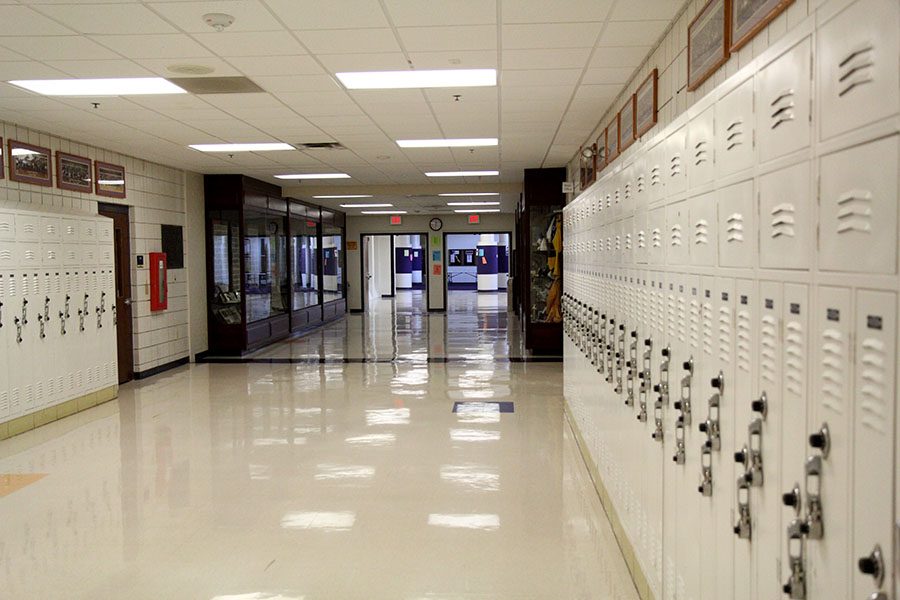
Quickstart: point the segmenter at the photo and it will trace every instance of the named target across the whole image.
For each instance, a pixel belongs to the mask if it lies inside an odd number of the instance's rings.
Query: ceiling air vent
[[[246,77],[235,76],[233,77],[186,77],[168,78],[169,81],[190,93],[196,95],[219,94],[254,93],[265,93],[263,89]]]
[[[303,150],[345,150],[346,148],[338,142],[329,141],[327,142],[318,142],[300,143],[296,144],[296,148]]]

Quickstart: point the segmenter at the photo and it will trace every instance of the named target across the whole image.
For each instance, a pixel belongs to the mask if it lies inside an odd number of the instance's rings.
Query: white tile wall
[[[153,163],[0,121],[0,134],[3,140],[5,178],[0,180],[0,204],[14,205],[19,204],[42,205],[58,210],[74,210],[96,215],[98,202],[130,205],[134,356],[134,371],[141,372],[188,356],[190,351],[191,327],[188,292],[188,269],[170,269],[168,274],[169,292],[168,310],[151,314],[149,298],[149,270],[136,268],[136,255],[161,251],[161,224],[186,226],[185,202],[203,205],[202,187],[192,186],[189,193],[200,197],[188,197],[185,184],[186,171]],[[125,166],[127,199],[121,200],[10,181],[6,145],[9,138],[48,148],[54,151],[54,187],[55,183],[55,151],[61,151]],[[205,330],[205,311],[199,311],[194,328]],[[191,245],[185,228],[184,250],[187,264]],[[194,237],[193,244],[203,249],[203,235]],[[198,268],[197,277],[205,279],[203,268]]]

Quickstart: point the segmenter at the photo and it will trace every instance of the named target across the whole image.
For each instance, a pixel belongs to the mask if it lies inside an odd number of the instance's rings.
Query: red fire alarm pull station
[[[395,215],[390,217],[390,224],[393,225],[401,225],[402,223],[402,217],[397,215]]]
[[[480,216],[476,214],[469,215],[468,222],[470,224],[476,224],[480,223]]]
[[[167,310],[168,289],[167,288],[167,257],[165,253],[159,252],[152,252],[149,256],[150,280],[150,307],[151,311]]]

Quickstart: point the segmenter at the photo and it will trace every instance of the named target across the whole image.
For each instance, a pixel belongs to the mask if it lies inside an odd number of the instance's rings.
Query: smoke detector
[[[223,13],[210,13],[203,15],[204,22],[218,32],[222,32],[223,31],[234,23],[235,17],[231,15]]]

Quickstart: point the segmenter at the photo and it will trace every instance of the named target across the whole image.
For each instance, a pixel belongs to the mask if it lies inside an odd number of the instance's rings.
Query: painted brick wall
[[[136,256],[161,250],[161,224],[184,226],[184,249],[187,260],[193,245],[199,246],[194,252],[202,252],[205,243],[202,235],[187,239],[186,202],[203,207],[202,186],[197,197],[197,186],[191,186],[191,193],[186,193],[186,171],[157,164],[0,121],[0,135],[4,140],[4,157],[7,140],[12,139],[97,160],[124,165],[126,172],[127,199],[121,200],[10,181],[8,159],[4,161],[5,179],[0,180],[0,204],[13,205],[19,204],[44,205],[49,210],[73,210],[96,215],[98,201],[113,204],[123,204],[130,207],[134,353],[135,371],[140,372],[189,356],[191,333],[191,313],[189,309],[188,269],[171,269],[168,276],[169,292],[169,309],[151,315],[149,299],[149,270],[136,268]],[[194,318],[194,328],[203,332],[197,339],[205,339],[206,316],[204,310]],[[203,280],[206,276],[201,268],[196,276]],[[185,265],[197,264],[186,260]]]

